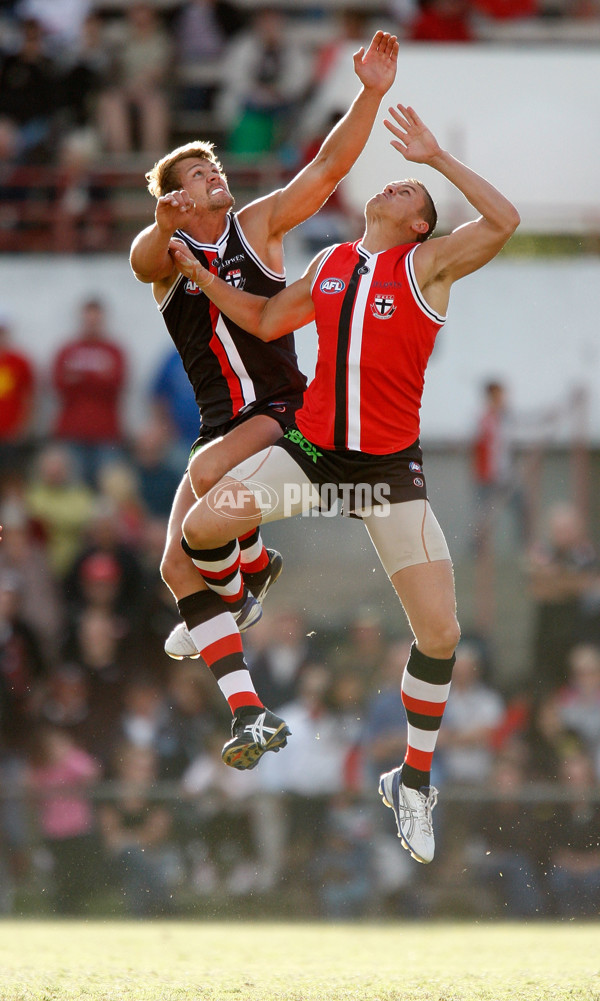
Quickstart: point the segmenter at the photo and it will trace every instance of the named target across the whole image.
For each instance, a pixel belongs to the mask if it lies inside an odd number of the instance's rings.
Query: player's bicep
[[[499,251],[506,241],[506,235],[482,217],[459,227],[447,236],[436,238],[429,243],[424,243],[415,254],[415,268],[422,287],[433,281],[443,277],[453,282],[479,269],[491,260]]]

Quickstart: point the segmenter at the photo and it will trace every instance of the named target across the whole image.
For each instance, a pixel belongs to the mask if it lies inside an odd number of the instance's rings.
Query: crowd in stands
[[[405,46],[423,42],[474,43],[487,36],[483,26],[509,23],[600,22],[599,0],[383,0],[379,8],[260,7],[253,11],[226,0],[183,0],[179,4],[142,0],[121,5],[82,0],[4,0],[0,5],[0,230],[9,231],[39,211],[43,189],[46,223],[55,227],[54,249],[107,249],[109,239],[111,178],[103,168],[135,168],[137,177],[171,146],[201,134],[217,141],[225,156],[249,163],[270,157],[295,170],[306,156],[306,148],[328,123],[314,120],[320,92],[337,69],[337,54],[367,41],[376,26],[398,33]],[[86,235],[77,243],[75,231],[83,229]],[[41,177],[32,168],[53,171]]]
[[[256,771],[239,773],[224,766],[219,755],[230,724],[225,704],[202,661],[172,662],[163,652],[163,641],[177,620],[176,606],[157,574],[170,504],[191,438],[195,403],[184,395],[170,355],[148,389],[147,420],[132,441],[124,431],[119,407],[128,383],[128,360],[111,332],[102,300],[83,302],[75,335],[58,350],[43,385],[56,396],[56,416],[43,435],[30,435],[35,365],[11,344],[8,319],[0,317],[0,600],[0,909],[41,906],[60,913],[81,914],[111,904],[133,915],[209,912],[230,902],[274,900],[295,912],[345,919],[383,912],[399,916],[455,912],[575,916],[593,913],[600,884],[600,801],[600,564],[575,510],[563,503],[548,511],[547,537],[536,542],[519,574],[534,603],[535,618],[530,661],[519,690],[505,691],[481,641],[463,638],[434,763],[434,782],[442,792],[435,816],[441,866],[418,867],[399,846],[392,820],[376,797],[377,776],[402,761],[407,731],[399,684],[409,647],[407,632],[392,634],[373,608],[349,608],[347,622],[315,635],[310,622],[294,608],[266,609],[263,620],[245,634],[245,649],[256,687],[268,705],[283,714],[294,734],[284,752],[266,756]]]
[[[265,756],[258,770],[240,774],[222,764],[220,753],[230,722],[216,687],[201,661],[170,662],[162,644],[179,617],[158,573],[169,507],[198,424],[197,410],[177,355],[169,353],[148,390],[147,420],[133,438],[125,432],[120,408],[128,385],[128,358],[109,330],[102,300],[83,302],[76,334],[60,348],[43,382],[58,404],[52,423],[32,434],[32,407],[37,376],[32,361],[10,343],[10,319],[0,312],[0,687],[0,913],[22,908],[80,915],[111,904],[139,917],[190,911],[216,913],[225,901],[277,902],[291,912],[343,919],[378,914],[421,917],[445,912],[576,917],[593,913],[600,885],[600,803],[595,795],[600,781],[600,562],[577,511],[563,503],[548,512],[546,536],[532,544],[520,573],[534,603],[535,621],[529,661],[519,691],[504,691],[482,643],[462,641],[436,755],[434,782],[443,792],[434,817],[442,865],[420,868],[398,846],[392,818],[374,794],[377,776],[402,761],[407,735],[399,684],[408,649],[407,633],[389,634],[371,609],[349,609],[345,629],[314,639],[312,625],[294,610],[267,612],[244,642],[257,690],[289,722],[293,736],[283,754]],[[87,0],[0,0],[0,234],[13,226],[14,170],[50,165],[58,169],[58,249],[72,249],[70,228],[86,215],[86,249],[106,249],[105,193],[90,166],[140,155],[145,169],[186,131],[188,122],[245,162],[272,153],[291,165],[309,157],[327,123],[311,116],[310,103],[349,41],[357,49],[371,33],[373,17],[363,11],[247,10],[225,0],[103,5]],[[593,0],[386,0],[379,11],[406,42],[476,42],[489,22],[600,17]],[[332,198],[326,228],[344,240],[344,213]],[[321,247],[321,215],[305,235]],[[305,134],[296,125],[307,102]]]

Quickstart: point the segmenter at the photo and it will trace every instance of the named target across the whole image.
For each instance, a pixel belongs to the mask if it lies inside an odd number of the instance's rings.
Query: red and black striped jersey
[[[315,375],[305,394],[303,405],[296,415],[298,428],[311,442],[329,449],[350,449],[372,454],[387,454],[406,448],[418,439],[420,427],[419,415],[426,368],[438,331],[446,319],[428,305],[421,293],[414,275],[413,256],[418,244],[406,244],[372,255],[357,242],[337,245],[327,251],[317,270],[312,289],[318,338],[318,355]]]
[[[179,273],[159,307],[194,391],[203,425],[211,427],[223,424],[244,410],[272,401],[283,400],[302,394],[307,381],[298,368],[293,332],[267,344],[241,328],[216,308],[194,282]],[[231,284],[257,295],[271,297],[285,286],[285,276],[271,271],[259,258],[247,241],[235,213],[229,213],[224,231],[216,245],[201,244],[179,229],[175,235],[184,241],[196,257],[210,270]]]

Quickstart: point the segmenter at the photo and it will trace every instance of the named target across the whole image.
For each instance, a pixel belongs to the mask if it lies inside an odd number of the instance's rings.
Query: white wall
[[[600,49],[596,47],[542,46],[504,47],[500,46],[420,45],[400,49],[397,77],[382,106],[379,121],[363,154],[346,183],[346,191],[357,209],[388,181],[414,174],[429,187],[445,223],[461,221],[468,208],[443,178],[427,167],[409,164],[389,144],[390,135],[381,123],[387,106],[398,103],[412,105],[444,146],[502,189],[517,205],[523,218],[522,229],[585,231],[600,228]],[[353,72],[350,47],[340,55],[335,73],[322,95],[322,113],[347,107],[349,94],[357,93],[357,82]]]
[[[429,367],[423,407],[423,437],[449,441],[470,434],[479,399],[479,384],[493,376],[507,380],[516,410],[528,412],[566,401],[574,385],[585,385],[592,397],[591,429],[595,441],[600,442],[600,342],[600,260],[592,257],[545,261],[498,260],[454,286],[447,324],[440,335]],[[14,319],[14,340],[23,345],[35,362],[41,375],[48,370],[53,353],[73,331],[79,303],[88,295],[100,295],[107,301],[111,328],[127,349],[131,363],[131,388],[126,405],[130,427],[142,421],[144,394],[158,362],[171,343],[148,286],[135,282],[125,255],[108,257],[18,257],[0,259],[0,309],[7,309]],[[316,353],[315,332],[312,326],[297,334],[298,354],[305,373],[313,374]],[[292,246],[286,260],[290,279],[299,276],[307,262]],[[47,403],[40,415],[41,426],[47,420]],[[563,421],[562,432],[569,433],[568,421]]]

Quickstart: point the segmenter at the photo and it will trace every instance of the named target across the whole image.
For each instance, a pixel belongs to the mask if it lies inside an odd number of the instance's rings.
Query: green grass
[[[484,924],[462,923],[309,924],[229,922],[63,922],[25,921],[0,921],[0,1001],[192,1001],[502,1001],[600,1001],[600,924],[591,923]]]

